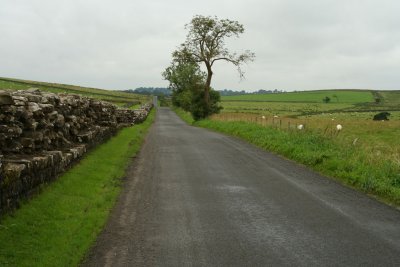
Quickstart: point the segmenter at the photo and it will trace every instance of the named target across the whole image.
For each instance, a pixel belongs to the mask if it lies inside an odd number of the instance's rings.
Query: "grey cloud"
[[[341,1],[325,0],[315,1],[311,0],[299,1],[295,0],[199,1],[149,1],[97,1],[3,0],[0,9],[0,76],[5,76],[84,85],[116,89],[134,88],[140,86],[166,86],[167,82],[163,81],[160,74],[169,63],[171,53],[186,37],[184,26],[196,14],[210,15],[237,20],[245,25],[246,32],[240,39],[228,41],[229,46],[237,50],[250,49],[256,53],[256,61],[245,67],[246,79],[240,83],[234,66],[223,64],[216,66],[213,86],[218,89],[224,88],[253,90],[277,88],[291,90],[329,88],[358,88],[399,89],[399,79],[396,71],[400,66],[400,18],[397,14],[400,4],[394,0],[368,1],[355,0]]]

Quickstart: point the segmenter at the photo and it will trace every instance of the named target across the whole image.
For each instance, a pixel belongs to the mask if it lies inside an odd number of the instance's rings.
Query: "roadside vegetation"
[[[181,108],[173,106],[172,107],[172,108],[177,115],[188,124],[193,126],[196,121],[190,113],[186,111]]]
[[[18,79],[4,78],[0,77],[0,89],[23,90],[34,87],[44,91],[47,91],[55,93],[63,93],[78,94],[110,102],[117,105],[121,107],[129,107],[133,105],[143,104],[149,102],[149,97],[145,95],[136,94],[125,92],[113,90],[108,90],[70,85],[63,84],[42,82],[25,80]]]
[[[0,266],[77,266],[80,262],[102,229],[121,189],[121,184],[127,165],[139,150],[146,134],[155,117],[155,112],[153,109],[145,122],[122,130],[114,137],[104,144],[98,147],[89,153],[75,166],[52,183],[42,188],[42,192],[0,221]]]
[[[222,105],[224,108],[221,114],[216,114],[204,120],[195,121],[181,110],[175,111],[187,122],[194,125],[211,129],[241,138],[265,149],[279,154],[308,166],[319,172],[332,177],[344,183],[376,197],[388,203],[400,206],[400,141],[398,137],[400,133],[400,91],[369,91],[332,90],[328,91],[303,92],[260,95],[235,96],[236,100],[232,102],[232,97],[223,97]],[[390,115],[387,121],[374,121],[373,116],[381,111],[388,111]],[[328,96],[332,99],[330,103],[323,103],[324,96]],[[339,101],[335,101],[334,95],[338,96]],[[293,95],[297,96],[298,101],[294,100]],[[377,95],[380,100],[376,100]]]

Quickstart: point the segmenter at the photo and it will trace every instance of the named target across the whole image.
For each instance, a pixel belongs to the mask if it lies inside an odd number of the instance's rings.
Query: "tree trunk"
[[[204,96],[205,98],[205,102],[207,106],[208,107],[209,107],[210,97],[210,95],[211,81],[213,73],[209,64],[206,64],[207,68],[207,78],[205,86],[205,92]]]

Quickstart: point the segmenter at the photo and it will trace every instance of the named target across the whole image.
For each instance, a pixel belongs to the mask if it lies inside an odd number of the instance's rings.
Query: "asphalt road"
[[[185,125],[173,112],[166,108],[160,108],[156,120],[139,155],[130,168],[123,191],[103,233],[99,237],[96,244],[88,255],[85,266],[400,266],[400,212],[311,171],[304,167],[257,148],[239,140],[206,130]]]

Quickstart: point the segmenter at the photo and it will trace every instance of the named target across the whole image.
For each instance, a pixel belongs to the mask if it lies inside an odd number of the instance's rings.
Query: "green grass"
[[[193,125],[210,129],[230,135],[238,137],[267,150],[274,152],[301,163],[325,175],[332,177],[344,183],[393,205],[400,206],[400,163],[381,156],[382,154],[370,148],[366,149],[359,143],[354,145],[348,140],[336,135],[325,135],[321,132],[316,130],[299,131],[295,130],[283,130],[273,127],[260,125],[252,122],[238,121],[220,121],[208,119],[194,122],[190,118],[189,114],[181,110],[177,109],[177,114],[182,117],[185,121]]]
[[[227,101],[221,102],[224,108],[221,114],[211,118],[215,120],[230,121],[247,121],[268,124],[272,124],[273,120],[273,116],[278,115],[279,118],[274,120],[282,120],[285,125],[305,124],[309,128],[322,132],[339,124],[344,125],[344,131],[341,132],[340,138],[342,145],[346,146],[356,140],[367,151],[372,151],[374,156],[400,163],[399,157],[400,145],[398,137],[400,133],[400,91],[373,91],[371,95],[382,100],[378,103],[373,102],[367,103],[329,103],[289,102],[236,101]],[[377,122],[372,120],[373,116],[382,111],[389,111],[391,115],[388,122]],[[265,115],[266,119],[260,121],[261,117]],[[298,95],[303,95],[307,92],[302,92]],[[264,95],[258,95],[261,99]],[[347,93],[352,91],[341,91]]]
[[[121,179],[132,156],[138,152],[147,131],[154,119],[155,111],[153,110],[145,122],[122,130],[114,137],[85,156],[82,161],[51,184],[43,188],[42,192],[12,214],[7,216],[0,221],[0,266],[77,266],[88,250],[103,227],[121,189]]]
[[[372,91],[364,90],[322,90],[318,91],[313,91],[291,92],[286,93],[264,94],[252,94],[232,96],[223,96],[221,101],[256,101],[279,102],[292,102],[315,103],[322,103],[322,99],[327,96],[331,98],[331,103],[366,103],[375,101],[371,92]]]
[[[395,105],[400,106],[400,91],[380,91],[379,93],[380,95],[383,99],[384,104],[389,105]]]
[[[47,91],[55,93],[65,93],[78,94],[89,97],[111,102],[118,105],[123,105],[129,103],[141,102],[144,103],[149,102],[149,97],[143,95],[135,94],[113,90],[108,90],[93,88],[62,84],[33,81],[17,79],[5,78],[0,77],[0,89],[22,90],[34,87],[44,91]]]
[[[172,108],[177,115],[183,120],[190,125],[194,123],[195,121],[190,113],[183,110],[183,109],[175,107],[172,107]]]
[[[253,113],[265,115],[276,115],[295,116],[299,116],[307,114],[312,114],[325,112],[329,112],[344,111],[354,108],[354,105],[350,103],[320,103],[282,102],[271,102],[249,101],[225,101],[221,102],[223,107],[222,112]]]

